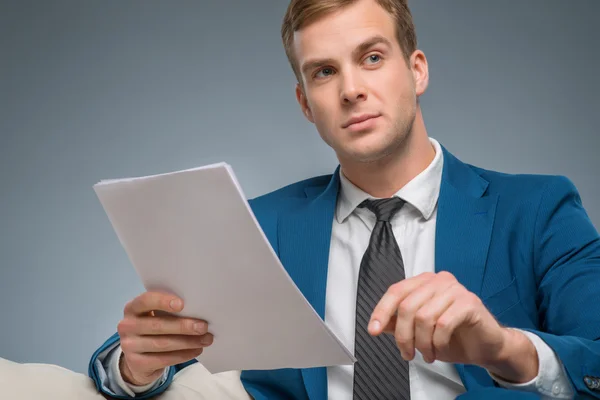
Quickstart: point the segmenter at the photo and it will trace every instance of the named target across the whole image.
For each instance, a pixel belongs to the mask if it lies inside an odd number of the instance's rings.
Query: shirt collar
[[[400,198],[417,209],[425,219],[429,219],[432,215],[435,209],[439,195],[443,165],[443,154],[440,143],[432,138],[428,138],[435,150],[435,157],[428,167],[419,174],[393,195]],[[340,179],[340,194],[336,210],[336,219],[341,224],[365,199],[373,199],[375,198],[357,187],[345,177],[340,167],[339,173]]]

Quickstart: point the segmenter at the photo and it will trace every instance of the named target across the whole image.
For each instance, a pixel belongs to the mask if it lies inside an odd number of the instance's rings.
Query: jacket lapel
[[[297,286],[321,318],[325,319],[326,286],[332,227],[339,188],[339,166],[327,186],[317,186],[306,189],[307,198],[305,204],[294,210],[280,217],[278,226],[279,254],[282,263]],[[326,370],[324,366],[319,368],[301,369],[306,389],[310,399],[314,400],[327,398]]]
[[[475,294],[480,297],[493,224],[498,196],[486,195],[488,183],[468,166],[458,160],[444,148],[444,165],[438,205],[438,209],[436,225],[435,264],[436,272],[444,270],[453,274],[462,285]],[[457,364],[456,367],[465,387],[469,389],[476,385],[487,386],[494,386],[493,381],[486,371],[479,367]]]

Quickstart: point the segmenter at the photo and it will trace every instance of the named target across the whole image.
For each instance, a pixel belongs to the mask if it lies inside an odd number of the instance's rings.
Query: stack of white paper
[[[102,181],[93,187],[133,265],[147,290],[173,293],[184,299],[185,307],[181,315],[207,320],[210,332],[215,336],[213,345],[205,349],[199,360],[212,373],[231,370],[254,369],[299,368],[351,364],[356,360],[326,326],[295,285],[283,267],[260,228],[230,167],[225,162],[188,170],[145,177]]]

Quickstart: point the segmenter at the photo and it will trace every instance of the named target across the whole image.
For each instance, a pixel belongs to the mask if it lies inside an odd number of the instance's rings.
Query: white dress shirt
[[[376,222],[376,216],[368,209],[356,207],[365,200],[374,198],[351,183],[340,170],[341,189],[333,222],[327,282],[325,322],[350,351],[354,352],[356,295],[360,264]],[[442,176],[443,156],[440,144],[435,139],[430,139],[436,153],[433,161],[428,167],[395,194],[407,203],[390,221],[393,232],[402,254],[407,279],[426,272],[435,272],[434,258],[437,205]],[[453,364],[437,361],[429,364],[424,361],[420,352],[416,351],[415,357],[409,364],[411,400],[452,399],[466,391]],[[510,384],[492,376],[503,387],[539,393],[550,398],[572,398],[571,388],[561,363],[552,350],[536,335],[524,332],[536,346],[540,360],[540,372],[536,378],[524,384]],[[353,376],[354,366],[327,367],[328,400],[352,399]]]
[[[333,332],[350,351],[354,352],[355,306],[359,269],[362,257],[367,247],[376,218],[369,210],[356,207],[364,200],[373,197],[356,187],[340,171],[341,189],[333,222],[327,282],[325,322]],[[407,203],[390,221],[393,232],[402,254],[407,279],[425,272],[435,272],[434,259],[437,204],[440,189],[443,165],[443,155],[440,144],[435,139],[430,139],[435,151],[435,158],[428,167],[395,194]],[[409,362],[411,400],[452,399],[466,391],[453,364],[437,361],[429,364],[424,361],[420,352],[416,351],[415,358]],[[522,384],[511,384],[491,375],[501,386],[512,389],[538,393],[545,399],[573,399],[573,393],[564,368],[552,349],[536,335],[524,331],[537,349],[539,360],[539,374],[532,381]],[[166,378],[166,373],[154,383],[143,387],[136,387],[125,382],[121,377],[118,360],[121,352],[117,346],[108,352],[102,361],[107,376],[105,386],[116,393],[133,396],[159,386]],[[327,367],[328,400],[346,400],[352,398],[354,366]]]

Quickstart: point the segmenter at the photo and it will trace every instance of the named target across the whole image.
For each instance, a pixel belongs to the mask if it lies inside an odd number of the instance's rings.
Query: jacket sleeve
[[[117,394],[108,388],[108,376],[103,365],[103,360],[109,352],[119,345],[120,341],[118,333],[114,333],[103,345],[99,347],[91,357],[88,369],[88,374],[95,384],[98,391],[109,398],[118,399],[134,399],[128,395]],[[194,359],[186,363],[180,364],[170,367],[163,383],[152,390],[145,393],[136,395],[135,400],[149,399],[162,393],[168,388],[172,381],[175,374],[184,368],[198,361]]]
[[[297,369],[286,368],[284,369],[270,370],[242,371],[241,376],[242,383],[246,391],[252,396],[254,400],[308,400],[308,396],[301,376],[301,371]]]
[[[538,290],[536,300],[539,312],[539,330],[530,330],[547,343],[562,361],[577,398],[600,398],[600,384],[596,388],[600,371],[600,237],[584,209],[578,192],[572,182],[563,177],[555,177],[548,182],[538,206],[533,244],[533,259]]]

